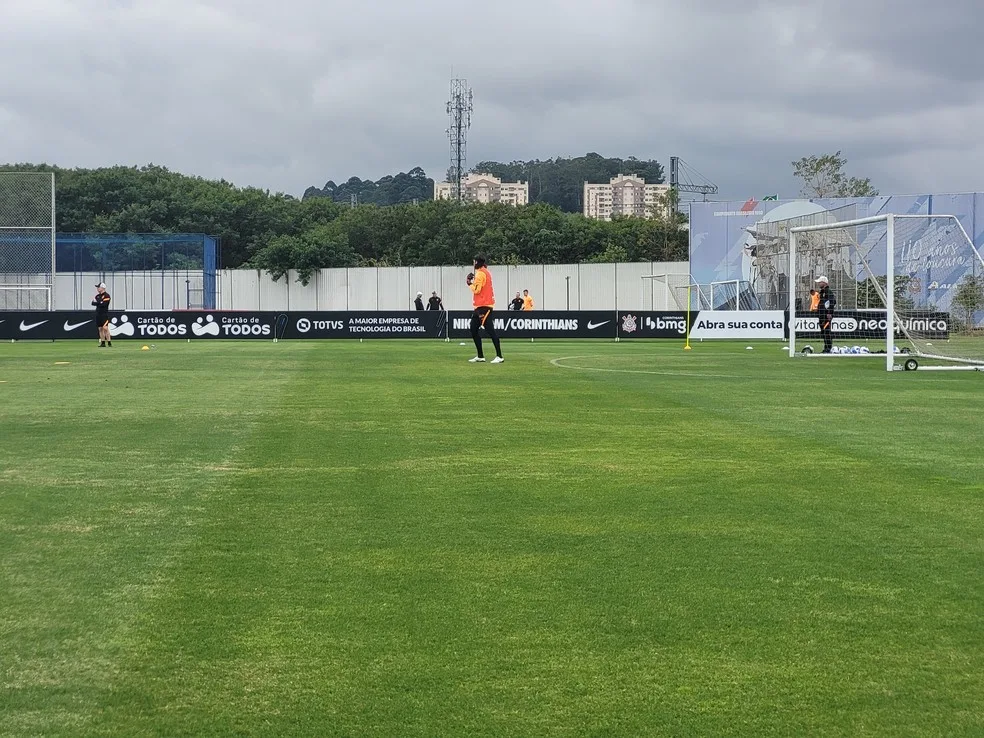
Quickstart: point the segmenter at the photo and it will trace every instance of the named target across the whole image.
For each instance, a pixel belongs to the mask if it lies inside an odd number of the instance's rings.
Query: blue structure
[[[217,305],[216,270],[221,267],[218,237],[202,234],[119,234],[57,233],[56,238],[55,273],[97,272],[101,273],[161,271],[161,286],[166,272],[193,272],[202,274],[201,298],[200,302],[203,309],[215,309]],[[188,302],[193,302],[189,293]]]

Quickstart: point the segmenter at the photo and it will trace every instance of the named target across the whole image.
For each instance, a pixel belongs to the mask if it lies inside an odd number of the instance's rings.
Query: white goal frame
[[[949,219],[957,225],[983,267],[984,261],[958,218],[949,214],[886,214],[869,217],[814,225],[793,227],[789,229],[789,281],[791,288],[796,274],[797,234],[886,222],[886,283],[884,296],[886,319],[886,372],[895,370],[895,267],[894,263],[895,245],[895,221],[906,219]],[[982,371],[982,366],[969,360],[923,353],[923,357],[961,364],[966,366],[932,367],[919,367],[925,369],[975,370]],[[796,357],[796,316],[794,296],[790,290],[789,301],[789,337],[788,356]],[[879,354],[813,354],[813,356],[866,357],[878,358]]]
[[[667,273],[641,275],[642,291],[640,309],[645,309],[646,303],[646,287],[648,282],[650,310],[679,311],[687,310],[687,306],[682,306],[673,291],[675,287],[670,284],[670,277],[685,279],[689,297],[689,291],[692,285],[692,277],[687,273]],[[663,308],[656,307],[654,282],[661,282],[664,286]],[[677,287],[684,287],[683,283]]]
[[[10,292],[17,293],[22,292],[26,293],[35,292],[43,292],[45,301],[46,310],[50,312],[54,309],[53,302],[53,292],[52,285],[48,284],[4,284],[0,283],[0,293],[5,293]],[[39,310],[39,308],[22,308],[26,311],[31,310]],[[21,308],[13,307],[7,310],[21,310]]]

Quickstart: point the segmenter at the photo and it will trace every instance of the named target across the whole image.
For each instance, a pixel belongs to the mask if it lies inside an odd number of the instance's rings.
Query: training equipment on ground
[[[790,321],[790,356],[869,358],[883,356],[887,369],[984,370],[984,259],[957,218],[950,215],[888,215],[806,225],[790,221],[770,235],[770,249],[759,249],[758,268],[778,269],[778,288],[791,287],[783,296],[796,315]],[[825,355],[815,348],[820,335],[816,314],[808,311],[810,291],[820,275],[826,276],[837,304],[831,327],[835,350]],[[805,338],[812,343],[800,353],[794,347]],[[907,355],[901,367],[895,363],[902,353]]]

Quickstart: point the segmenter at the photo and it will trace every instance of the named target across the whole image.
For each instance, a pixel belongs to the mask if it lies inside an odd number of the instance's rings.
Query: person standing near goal
[[[484,327],[492,342],[496,352],[496,356],[491,363],[496,364],[503,362],[499,338],[495,330],[493,321],[491,317],[495,304],[491,273],[487,269],[485,256],[477,255],[473,259],[474,272],[467,275],[466,282],[473,295],[473,305],[474,309],[471,321],[471,332],[478,354],[468,362],[473,363],[485,362],[482,341],[479,331]]]
[[[823,353],[832,353],[832,323],[836,299],[829,287],[827,276],[822,275],[814,281],[818,286],[818,308],[817,312],[820,331],[824,344]]]
[[[106,290],[106,285],[102,282],[96,285],[97,293],[91,304],[96,308],[96,322],[99,338],[99,347],[112,346],[110,328],[109,306],[111,301],[111,296]]]

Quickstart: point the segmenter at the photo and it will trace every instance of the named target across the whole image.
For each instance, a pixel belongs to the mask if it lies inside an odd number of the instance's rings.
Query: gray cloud
[[[984,125],[984,66],[976,61],[975,31],[984,25],[984,8],[974,0],[946,0],[928,12],[913,0],[822,0],[800,8],[785,2],[705,0],[683,4],[669,0],[502,0],[484,5],[432,0],[425,4],[369,0],[357,4],[311,0],[167,0],[0,0],[5,22],[0,28],[0,132],[8,160],[45,161],[65,166],[158,163],[180,171],[299,194],[306,186],[353,176],[375,177],[420,165],[439,178],[448,164],[445,104],[451,69],[468,79],[475,92],[475,118],[469,138],[469,161],[544,158],[596,151],[606,156],[683,157],[736,198],[775,192],[797,194],[788,162],[806,154],[843,149],[852,174],[871,177],[883,192],[980,189],[984,150],[978,136]]]

